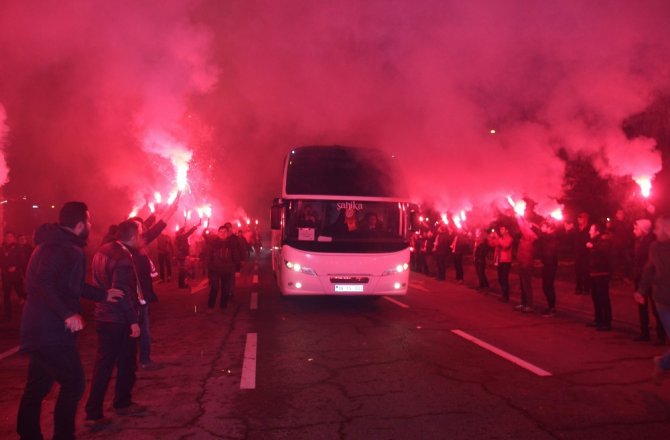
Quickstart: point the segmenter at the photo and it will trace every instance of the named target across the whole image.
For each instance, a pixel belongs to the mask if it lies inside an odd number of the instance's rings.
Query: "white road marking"
[[[258,308],[258,292],[251,292],[250,309],[251,310],[257,310]]]
[[[242,373],[240,385],[240,389],[255,389],[256,385],[256,365],[257,343],[257,333],[248,333],[245,346],[244,357],[242,369]]]
[[[258,274],[254,274],[252,279],[252,283],[254,284],[258,284],[259,280]]]
[[[553,374],[528,362],[503,350],[498,348],[479,339],[463,331],[455,329],[451,332],[507,360],[539,376],[546,377]]]
[[[11,356],[15,354],[19,351],[19,346],[17,346],[0,354],[0,360],[2,360]]]
[[[383,296],[384,299],[392,303],[397,305],[402,308],[410,308],[410,306],[387,296]]]
[[[426,292],[430,292],[430,290],[423,286],[419,284],[415,283],[409,283],[409,286],[414,289]]]

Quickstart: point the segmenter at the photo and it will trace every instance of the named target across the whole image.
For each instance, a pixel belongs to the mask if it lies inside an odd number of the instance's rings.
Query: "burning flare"
[[[646,176],[639,176],[634,178],[634,181],[638,184],[640,188],[641,194],[644,198],[648,198],[650,196],[652,187],[652,181],[650,177]]]

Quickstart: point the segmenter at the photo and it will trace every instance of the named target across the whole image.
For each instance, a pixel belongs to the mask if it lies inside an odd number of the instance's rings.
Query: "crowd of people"
[[[97,349],[89,396],[85,405],[86,424],[92,427],[101,426],[112,421],[103,413],[103,402],[114,371],[116,376],[113,406],[118,415],[138,414],[148,409],[133,400],[132,393],[138,366],[142,369],[156,369],[162,367],[151,359],[150,305],[158,299],[152,283],[171,281],[173,258],[178,266],[177,287],[185,288],[198,270],[207,275],[210,289],[207,302],[207,312],[212,314],[218,300],[219,308],[225,309],[234,292],[236,275],[252,251],[261,247],[256,234],[241,230],[235,233],[232,223],[225,223],[215,231],[205,228],[201,234],[195,234],[202,224],[179,227],[173,239],[165,231],[169,218],[177,211],[178,199],[162,213],[160,220],[154,214],[146,219],[134,217],[112,226],[93,256],[91,268],[92,282],[86,283],[86,258],[83,250],[89,237],[91,222],[87,206],[81,202],[68,202],[60,210],[58,224],[44,224],[34,233],[35,249],[25,239],[7,231],[0,256],[6,319],[11,313],[11,296],[14,291],[23,305],[19,349],[29,357],[27,384],[19,407],[17,430],[22,438],[42,438],[39,421],[42,402],[55,382],[61,386],[54,414],[55,438],[74,438],[76,408],[85,390],[85,375],[76,346],[76,334],[85,327],[81,315],[80,297],[95,301],[94,315],[97,337]],[[450,264],[458,283],[464,283],[464,257],[472,255],[480,291],[490,289],[487,273],[493,267],[497,274],[501,302],[509,302],[511,289],[510,276],[514,265],[519,277],[520,304],[513,308],[523,313],[534,313],[533,282],[536,259],[541,263],[542,288],[547,306],[541,315],[549,317],[556,313],[555,282],[562,248],[569,242],[574,266],[575,295],[591,294],[595,319],[588,324],[599,331],[611,331],[612,314],[609,292],[612,277],[630,280],[634,299],[638,304],[640,323],[639,341],[650,341],[651,315],[654,319],[658,344],[666,345],[666,329],[670,329],[670,217],[659,217],[654,224],[645,217],[629,223],[621,210],[608,222],[591,222],[587,213],[580,213],[575,224],[521,215],[510,217],[488,227],[473,230],[443,223],[432,227],[423,226],[411,236],[411,269],[446,281]],[[658,382],[670,369],[670,352],[655,358],[653,377]],[[158,271],[149,257],[150,244],[155,241]]]
[[[223,310],[234,293],[236,275],[252,251],[259,252],[260,246],[256,233],[249,234],[250,228],[234,233],[232,223],[225,223],[215,232],[206,227],[200,235],[194,235],[201,225],[179,227],[173,240],[165,230],[179,203],[179,197],[158,217],[152,214],[149,218],[133,217],[111,226],[93,256],[91,266],[91,283],[87,283],[86,257],[84,253],[91,227],[91,220],[87,205],[81,202],[68,202],[60,210],[58,223],[41,225],[34,233],[35,248],[7,231],[0,256],[3,291],[5,295],[5,318],[11,317],[11,292],[16,292],[23,306],[20,333],[20,351],[29,357],[28,375],[17,418],[17,430],[22,439],[41,439],[40,417],[42,402],[55,382],[61,386],[54,412],[54,438],[63,439],[74,438],[76,410],[85,390],[85,375],[76,345],[76,334],[85,327],[81,314],[80,298],[93,299],[97,346],[89,396],[85,405],[85,424],[94,429],[110,423],[112,419],[104,415],[103,404],[112,376],[116,372],[113,405],[116,415],[138,414],[148,410],[146,406],[135,403],[132,395],[137,369],[154,370],[163,367],[151,359],[150,305],[158,300],[153,283],[171,281],[172,260],[178,263],[178,288],[188,287],[187,280],[196,277],[195,271],[200,270],[208,276],[210,289],[206,310],[211,313],[219,296],[219,306]],[[155,240],[158,271],[149,255],[155,250],[149,246]]]
[[[588,213],[579,213],[575,223],[558,221],[533,215],[520,215],[505,217],[490,226],[471,230],[459,224],[441,222],[434,225],[423,224],[412,234],[410,244],[412,270],[445,281],[449,263],[453,265],[455,281],[463,283],[463,257],[471,255],[480,291],[487,291],[491,288],[487,275],[488,270],[496,270],[501,302],[509,302],[511,289],[510,276],[514,264],[519,280],[520,303],[513,309],[523,313],[535,313],[532,279],[536,271],[540,272],[547,307],[540,313],[547,318],[556,314],[556,281],[559,265],[559,258],[569,260],[574,264],[574,295],[591,295],[594,319],[586,325],[600,331],[610,331],[612,327],[612,310],[610,298],[610,284],[613,278],[629,286],[639,312],[640,333],[635,337],[634,341],[651,341],[651,329],[655,328],[657,345],[667,345],[666,330],[670,328],[670,217],[659,217],[654,225],[650,219],[641,218],[632,223],[626,220],[624,210],[618,210],[613,218],[605,221],[591,221]],[[655,359],[654,378],[658,380],[670,369],[670,352]],[[542,269],[536,270],[536,260],[540,263]],[[655,320],[652,328],[651,315]]]

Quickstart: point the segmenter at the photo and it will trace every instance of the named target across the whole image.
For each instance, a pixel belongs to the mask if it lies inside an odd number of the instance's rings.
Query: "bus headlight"
[[[316,276],[316,273],[313,269],[305,267],[298,263],[289,261],[287,260],[283,260],[285,261],[285,265],[287,268],[292,270],[296,272],[300,272],[308,275],[315,276]]]
[[[407,270],[408,270],[409,266],[407,263],[397,265],[395,268],[391,268],[386,270],[382,273],[382,276],[387,276],[401,273]]]

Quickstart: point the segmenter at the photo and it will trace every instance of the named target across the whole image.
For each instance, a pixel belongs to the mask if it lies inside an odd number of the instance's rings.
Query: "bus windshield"
[[[393,156],[378,150],[367,148],[357,148],[337,146],[327,147],[302,147],[296,148],[289,153],[286,171],[285,195],[338,195],[377,197],[394,197],[407,198],[405,183],[399,170]]]
[[[401,250],[407,247],[408,238],[406,232],[406,205],[395,202],[361,202],[350,199],[344,200],[290,200],[285,206],[285,219],[286,223],[284,241],[297,249],[319,252],[391,252]]]

